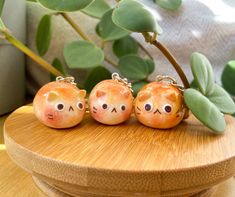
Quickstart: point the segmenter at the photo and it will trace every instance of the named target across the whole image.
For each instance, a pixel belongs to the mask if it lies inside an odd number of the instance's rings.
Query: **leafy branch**
[[[151,54],[136,40],[130,36],[131,32],[140,32],[144,37],[146,42],[150,43],[159,49],[172,65],[180,77],[185,87],[184,96],[186,105],[198,119],[215,133],[224,133],[226,124],[224,118],[224,114],[231,114],[235,112],[235,105],[229,94],[221,87],[215,84],[212,68],[210,63],[204,55],[198,53],[194,53],[191,58],[191,68],[195,79],[196,87],[195,89],[190,88],[188,80],[184,72],[174,57],[164,45],[157,40],[157,36],[161,34],[162,30],[151,11],[143,4],[136,0],[126,0],[118,1],[118,5],[113,9],[103,0],[88,0],[72,1],[69,3],[65,1],[53,0],[38,0],[38,3],[60,14],[77,32],[84,40],[74,41],[66,44],[64,48],[64,59],[70,69],[87,69],[89,74],[84,84],[85,88],[90,91],[96,83],[110,77],[111,72],[101,65],[104,60],[119,70],[121,74],[133,82],[133,88],[136,92],[148,82],[148,77],[154,70],[155,66]],[[100,19],[95,29],[97,34],[101,38],[102,43],[113,42],[113,52],[119,59],[118,66],[104,55],[103,47],[96,46],[88,35],[74,21],[66,12],[80,11],[92,17]],[[56,76],[64,74],[63,66],[57,58],[53,62],[53,66],[37,55],[15,38],[11,34],[0,19],[0,30],[3,37],[16,47],[22,51],[43,67]],[[42,56],[48,51],[51,38],[51,15],[44,15],[39,24],[37,34],[37,48],[40,55]],[[174,0],[170,1],[160,0],[153,0],[160,6],[167,9],[178,9],[182,2],[181,0]],[[148,55],[147,59],[140,57],[138,53],[138,48],[140,48]],[[224,86],[230,87],[227,81],[222,79]],[[225,74],[231,71],[224,71]],[[233,63],[229,63],[230,68]],[[235,66],[232,66],[233,71]]]
[[[72,18],[65,13],[60,13],[60,14],[73,28],[83,39],[90,42],[94,44],[94,43],[88,35],[80,28],[78,24],[74,22]],[[113,61],[106,57],[103,58],[110,64],[115,67],[117,67],[117,66]]]
[[[31,50],[27,47],[21,42],[13,36],[12,36],[10,32],[5,26],[1,19],[0,20],[0,31],[2,35],[2,38],[6,39],[9,42],[14,46],[23,52],[27,55],[33,60],[39,64],[39,65],[53,74],[57,76],[63,76],[63,74],[59,71],[56,69],[46,61],[44,59],[37,55]]]

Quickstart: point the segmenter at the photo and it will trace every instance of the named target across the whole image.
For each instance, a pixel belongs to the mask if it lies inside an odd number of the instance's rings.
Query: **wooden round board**
[[[227,128],[224,135],[213,135],[210,131],[191,115],[190,117],[178,126],[169,130],[160,130],[148,128],[137,122],[134,116],[127,122],[116,126],[108,126],[100,124],[95,121],[87,114],[82,123],[74,128],[57,130],[49,128],[40,123],[34,115],[32,106],[25,106],[20,108],[11,114],[6,121],[4,127],[4,135],[6,147],[9,155],[18,165],[32,174],[37,185],[43,190],[52,190],[48,194],[54,192],[55,196],[178,196],[182,197],[195,196],[209,196],[211,190],[208,189],[232,176],[235,172],[235,119],[226,115]]]

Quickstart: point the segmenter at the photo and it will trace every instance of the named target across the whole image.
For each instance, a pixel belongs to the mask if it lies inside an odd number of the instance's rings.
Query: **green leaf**
[[[215,84],[213,93],[209,95],[208,96],[209,100],[217,106],[221,112],[229,114],[231,114],[235,113],[235,106],[234,102],[230,96],[223,88],[216,84]]]
[[[36,39],[36,45],[39,55],[41,56],[45,55],[49,48],[51,39],[51,34],[52,30],[51,25],[51,15],[44,15],[41,19],[38,26],[37,30]]]
[[[99,30],[98,31],[101,38],[105,41],[109,41],[118,39],[123,37],[129,34],[130,32],[123,29],[117,26],[113,23],[112,18],[113,9],[108,11],[102,16],[102,17],[100,22],[98,26]]]
[[[69,68],[91,68],[101,64],[102,63],[104,59],[104,55],[102,50],[93,44],[87,41],[76,41],[66,44],[66,45],[64,49],[64,56],[65,60],[68,65]]]
[[[197,85],[195,81],[196,80],[192,80],[190,84],[190,87],[196,89],[198,89]]]
[[[235,96],[235,60],[231,61],[229,61],[225,67],[222,74],[222,82],[223,86],[230,94]]]
[[[144,60],[147,66],[148,70],[148,74],[150,74],[154,71],[155,67],[155,65],[153,61],[154,60],[148,59],[146,59]]]
[[[58,58],[55,58],[52,63],[53,66],[63,74],[65,74],[65,72],[63,66],[61,62]],[[56,76],[52,74],[50,74],[51,81],[55,81],[56,80]]]
[[[101,18],[105,12],[107,12],[110,8],[110,7],[106,2],[105,0],[94,0],[91,4],[82,10],[81,11],[86,14],[93,17],[97,18]]]
[[[134,92],[134,96],[136,97],[138,93],[143,87],[144,86],[148,84],[146,81],[140,81],[136,82],[132,84],[132,88]]]
[[[181,5],[182,4],[182,0],[155,0],[156,3],[161,7],[165,9],[174,10],[178,9]]]
[[[128,35],[128,36],[122,38],[118,40],[115,40],[114,44],[113,45],[113,51],[116,56],[120,58],[120,57],[130,54],[137,54],[138,50],[138,44],[132,37]]]
[[[0,0],[0,16],[1,16],[4,4],[5,0]]]
[[[63,12],[67,12],[80,10],[86,7],[91,3],[94,1],[92,0],[59,0],[38,0],[41,5],[49,9]]]
[[[139,2],[136,0],[123,0],[121,1],[120,1],[116,8],[114,10],[112,17],[114,23],[124,29],[135,32],[155,32],[159,34],[163,33],[161,28],[157,23],[155,15],[150,9],[143,4]]]
[[[101,81],[106,79],[110,79],[111,78],[111,74],[109,70],[108,71],[105,67],[101,66],[97,66],[99,67],[95,67],[89,74],[86,80],[84,85],[85,89],[89,92],[91,92],[91,91],[95,85]]]
[[[214,133],[219,134],[223,133],[225,130],[226,125],[225,121],[224,116],[214,104],[207,98],[197,90],[191,88],[184,90],[184,99],[186,104],[195,116],[197,118],[205,125],[214,131]]]
[[[126,55],[128,56],[123,56],[123,57],[119,59],[119,64],[118,68],[123,75],[129,79],[134,80],[140,80],[145,79],[148,77],[149,73],[148,66],[145,61],[145,60],[140,57],[136,55]]]
[[[214,76],[212,67],[210,63],[207,58],[203,55],[199,53],[193,53],[191,56],[191,67],[195,82],[196,82],[197,86],[202,93],[202,94],[207,95],[212,93],[214,89]]]

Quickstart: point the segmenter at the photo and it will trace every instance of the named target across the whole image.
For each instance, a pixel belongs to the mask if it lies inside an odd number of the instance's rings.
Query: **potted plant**
[[[11,111],[20,106],[24,103],[25,97],[25,61],[24,54],[18,50],[5,40],[0,39],[0,44],[0,115],[4,114]],[[0,2],[0,16],[2,10],[2,18],[4,22],[9,28],[12,34],[14,34],[22,43],[26,42],[26,7],[25,0],[20,0],[16,1],[12,0],[7,0],[3,6],[4,1],[2,0]],[[10,15],[10,18],[8,13],[15,13]]]
[[[38,28],[36,41],[38,53],[42,56],[46,53],[50,45],[51,33],[51,21],[53,16],[60,16],[79,34],[81,39],[66,44],[63,51],[65,61],[67,66],[71,69],[86,69],[89,73],[83,85],[83,87],[89,92],[97,82],[110,77],[110,71],[102,66],[103,62],[107,62],[115,68],[119,70],[121,74],[131,80],[136,91],[148,82],[148,76],[152,73],[155,66],[151,57],[141,44],[130,36],[130,32],[137,32],[143,35],[146,42],[158,48],[173,66],[181,79],[183,84],[185,102],[187,106],[198,119],[216,133],[224,133],[226,124],[222,113],[232,114],[235,110],[235,106],[231,98],[225,90],[215,83],[214,76],[210,62],[205,56],[199,53],[193,53],[191,57],[191,67],[197,87],[192,89],[184,72],[176,60],[164,45],[158,41],[157,36],[162,33],[161,27],[157,24],[155,16],[152,13],[145,5],[138,1],[134,0],[126,0],[118,1],[116,6],[112,9],[104,0],[86,1],[80,0],[74,1],[69,4],[65,2],[56,0],[38,0],[39,4],[47,8],[52,10],[52,12],[43,16],[39,24]],[[30,57],[49,71],[54,75],[65,75],[64,67],[57,58],[53,62],[53,67],[43,59],[34,53],[12,36],[2,22],[0,30],[7,40],[25,53]],[[95,29],[102,41],[102,46],[97,46],[78,24],[73,19],[67,12],[78,11],[78,10],[84,13],[100,19]],[[104,52],[103,48],[108,41],[113,41],[113,50],[119,60],[118,63],[113,62]],[[170,3],[162,4],[162,1],[157,1],[160,5],[169,9],[177,8],[182,2],[177,0]],[[137,54],[138,46],[150,57],[144,58]]]

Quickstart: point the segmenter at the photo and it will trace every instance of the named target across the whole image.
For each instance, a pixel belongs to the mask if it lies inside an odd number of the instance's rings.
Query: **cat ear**
[[[56,100],[59,96],[57,92],[53,91],[50,91],[47,95],[47,101],[51,102]]]
[[[126,90],[123,92],[122,91],[122,95],[126,98],[128,98],[130,95],[130,91]]]
[[[139,101],[144,101],[150,98],[151,96],[151,92],[149,91],[143,91],[139,93],[138,96],[137,95]]]
[[[98,98],[103,96],[107,94],[105,92],[101,90],[97,90],[96,93],[96,97],[98,97]]]
[[[172,92],[168,94],[167,93],[166,98],[173,102],[175,102],[177,100],[177,96],[175,92]]]
[[[85,98],[86,94],[86,90],[79,90],[78,95],[79,97],[84,98]]]

